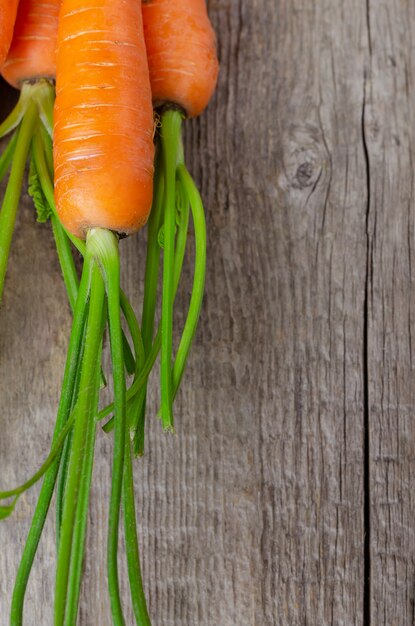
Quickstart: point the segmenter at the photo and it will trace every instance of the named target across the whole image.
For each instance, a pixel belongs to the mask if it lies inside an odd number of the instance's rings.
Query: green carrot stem
[[[3,152],[0,157],[0,181],[2,181],[12,161],[17,141],[18,134],[16,131],[12,136]]]
[[[36,104],[31,102],[28,106],[19,130],[12,163],[10,175],[0,213],[0,302],[2,296],[6,271],[10,249],[16,218],[23,178],[30,145],[35,126],[37,114]]]
[[[48,163],[45,154],[46,151],[44,145],[40,137],[36,134],[33,144],[33,156],[43,192],[50,208],[54,215],[59,219],[54,199],[54,192],[53,185]],[[66,229],[62,226],[64,231],[71,242],[84,258],[86,253],[86,246],[84,241],[73,235]]]
[[[6,135],[17,128],[22,120],[27,108],[28,101],[26,95],[23,89],[16,105],[10,113],[6,118],[0,125],[0,139]]]
[[[91,386],[91,381],[96,379],[97,356],[100,352],[100,347],[102,339],[102,316],[104,307],[105,289],[100,270],[96,263],[92,260],[90,296],[84,351],[82,359],[81,373],[78,396],[75,409],[75,422],[73,428],[73,439],[64,499],[61,533],[57,563],[55,591],[55,626],[64,626],[68,602],[68,595],[73,598],[73,590],[69,590],[69,577],[75,527],[83,522],[81,518],[83,511],[78,507],[80,487],[84,478],[83,473],[89,422],[93,421],[95,393]]]
[[[54,172],[53,163],[53,146],[51,137],[43,125],[39,123],[38,127],[38,131],[40,136],[41,144],[42,144],[49,173],[50,179],[53,179]]]
[[[72,427],[66,439],[62,452],[56,486],[56,543],[57,549],[59,549],[64,505],[64,499],[71,452],[73,440],[73,431]],[[72,426],[74,422],[76,414],[75,409],[78,396],[81,374],[83,354],[86,335],[86,324],[84,321],[83,335],[81,345],[81,349],[79,353],[78,363],[71,405]],[[89,302],[85,311],[85,322],[87,318],[89,310]]]
[[[126,391],[120,309],[120,267],[118,245],[118,241],[115,235],[107,230],[96,228],[88,232],[87,246],[101,265],[105,279],[108,304],[108,314],[114,394],[115,416],[114,444],[110,503],[109,510],[107,556],[109,591],[112,615],[115,626],[125,626],[121,604],[119,584],[117,556],[118,552],[118,539],[122,486],[124,470],[124,459],[126,431]]]
[[[147,382],[148,377],[151,372],[161,347],[161,327],[159,326],[153,343],[150,351],[146,358],[145,362],[137,377],[127,391],[127,401],[133,401],[136,396]],[[176,294],[181,274],[184,254],[183,252],[186,246],[187,236],[187,231],[186,220],[181,220],[177,241],[174,270],[174,295]],[[113,412],[115,404],[111,403],[99,412],[96,419],[99,421],[103,419]],[[113,427],[113,420],[111,418],[103,428],[105,432],[110,432]]]
[[[137,373],[143,365],[145,360],[145,355],[142,335],[135,312],[125,294],[120,289],[120,298],[121,308],[129,329],[133,342],[134,354],[132,358],[134,362],[134,373]]]
[[[23,626],[23,611],[25,594],[30,573],[53,493],[59,466],[59,457],[57,457],[46,473],[42,486],[32,522],[22,555],[13,592],[11,608],[11,626]],[[90,264],[86,263],[80,286],[68,350],[59,406],[52,445],[57,439],[69,416],[76,376],[83,332],[85,314],[90,286]]]
[[[68,238],[57,217],[52,213],[51,220],[52,228],[57,252],[60,265],[71,310],[74,311],[79,287],[78,285],[79,281],[72,253],[70,249]]]
[[[54,237],[58,256],[69,301],[72,311],[74,310],[79,288],[79,281],[67,235],[56,214],[56,211],[52,211],[51,220]],[[51,180],[51,154],[52,146],[49,137],[42,133],[39,127],[37,128],[33,140],[33,156],[41,185],[44,193],[49,205],[52,209],[53,192]]]
[[[27,81],[22,84],[18,101],[14,108],[7,117],[0,125],[0,138],[8,134],[19,125],[26,113],[28,108],[31,104],[35,105],[39,115],[50,135],[52,134],[53,114],[54,88],[52,82],[47,79],[38,79],[35,83]]]
[[[72,311],[74,310],[79,288],[79,281],[68,239],[67,233],[61,224],[57,216],[53,198],[53,190],[51,180],[51,159],[51,155],[52,145],[48,136],[38,127],[34,135],[33,142],[33,156],[40,183],[48,203],[52,210],[51,220],[55,243],[70,306]]]
[[[181,274],[186,247],[189,217],[189,206],[187,197],[184,197],[182,188],[178,185],[178,209],[177,232],[175,248],[175,257],[173,299],[175,299]],[[133,426],[134,436],[134,455],[141,456],[144,452],[145,420],[146,382],[140,390],[135,398],[132,400],[133,406],[131,410],[131,414],[136,416]],[[151,328],[151,333],[153,332],[153,328]],[[149,345],[146,350],[149,351]]]
[[[73,412],[72,419],[71,429],[68,433],[68,435],[65,440],[60,461],[59,470],[56,483],[56,544],[58,550],[61,534],[64,500],[64,499],[70,455],[72,447],[73,434],[72,429],[75,415]],[[73,395],[76,396],[76,390]]]
[[[148,377],[145,382],[137,394],[130,402],[128,405],[129,414],[136,417],[131,429],[133,433],[133,450],[135,456],[144,456],[145,432],[145,423],[146,401]]]
[[[142,332],[144,349],[147,354],[152,343],[154,328],[154,322],[156,305],[159,268],[160,248],[158,237],[159,231],[162,224],[163,212],[164,178],[159,164],[161,160],[158,152],[156,158],[154,185],[154,198],[153,205],[148,223],[148,233],[144,288],[144,292],[142,316]]]
[[[65,621],[66,624],[76,624],[78,609],[84,555],[90,490],[92,475],[95,443],[96,425],[90,414],[87,426],[86,440],[84,458],[84,465],[82,471],[82,479],[80,487],[76,516],[78,521],[75,526],[73,538],[73,542],[70,567],[70,576],[68,586],[68,594],[67,609]],[[97,409],[99,397],[100,379],[100,368],[102,348],[102,340],[96,360],[94,389],[90,392],[94,395],[93,401],[94,411]],[[101,336],[103,335],[106,317],[104,308],[101,323]]]
[[[153,339],[159,269],[160,253],[160,247],[158,238],[163,216],[164,179],[162,169],[160,165],[161,161],[160,150],[158,149],[156,155],[154,184],[153,205],[148,223],[147,247],[142,318],[142,333],[145,356],[149,353]],[[146,383],[128,407],[128,420],[130,424],[135,424],[136,435],[135,454],[140,455],[144,453],[144,433],[146,402]]]
[[[175,223],[176,185],[177,146],[180,142],[180,134],[182,122],[182,115],[178,112],[169,110],[162,115],[161,138],[165,183],[164,206],[164,241],[163,264],[162,313],[162,319],[161,324],[162,330],[161,365],[161,416],[164,429],[172,429],[174,423],[173,418],[172,367],[173,315],[174,256]]]
[[[123,331],[122,336],[123,346],[124,362],[125,368],[128,375],[134,374],[136,367],[136,363],[134,358],[132,352],[130,345],[127,338]]]
[[[131,455],[131,444],[128,436],[125,439],[125,463],[122,499],[124,515],[124,529],[127,560],[130,587],[133,609],[136,621],[139,626],[151,626],[143,586],[139,553],[139,548],[137,534],[137,525],[134,498],[134,483],[132,462]]]
[[[127,390],[126,397],[127,401],[132,400],[145,383],[154,365],[161,347],[161,331],[159,330],[154,341],[152,349],[146,360],[138,378],[132,383],[131,387]],[[99,412],[96,418],[97,422],[103,419],[113,412],[115,408],[115,403],[111,403]],[[104,427],[104,432],[110,432],[114,427],[114,417]]]
[[[174,284],[174,297],[176,297],[179,284],[186,250],[189,222],[189,202],[187,198],[183,193],[183,189],[178,185],[179,198],[180,202],[180,210],[178,216],[177,235],[175,249],[175,261]]]
[[[53,463],[61,451],[62,447],[74,421],[74,416],[71,416],[59,433],[56,440],[53,444],[51,450],[43,464],[39,469],[29,480],[15,488],[8,490],[0,491],[0,498],[1,500],[20,495],[26,491],[42,478]]]
[[[52,82],[47,79],[39,79],[36,84],[31,86],[32,87],[33,97],[37,103],[39,112],[39,116],[43,124],[43,125],[50,137],[52,137],[53,127],[53,112],[55,97],[55,90]]]
[[[178,174],[179,180],[187,195],[191,207],[195,236],[195,264],[193,284],[189,309],[174,363],[173,372],[173,398],[176,396],[184,371],[191,345],[193,341],[199,319],[203,299],[206,268],[206,229],[204,209],[200,195],[192,179],[185,166],[181,164],[178,167]]]

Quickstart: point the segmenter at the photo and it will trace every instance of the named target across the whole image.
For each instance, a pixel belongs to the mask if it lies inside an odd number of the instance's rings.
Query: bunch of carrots
[[[0,0],[0,66],[3,77],[21,92],[16,107],[0,125],[0,136],[10,136],[0,160],[0,179],[9,176],[0,212],[0,295],[1,299],[26,165],[29,161],[29,189],[40,221],[50,220],[73,319],[59,404],[50,453],[36,474],[24,484],[0,493],[0,519],[11,515],[21,494],[42,478],[43,482],[18,571],[12,599],[10,625],[23,625],[25,590],[54,493],[56,498],[57,559],[54,598],[54,626],[75,626],[77,620],[97,422],[109,416],[103,430],[113,433],[113,455],[107,543],[107,576],[113,623],[118,626],[125,624],[118,577],[119,526],[123,522],[131,598],[137,625],[150,625],[140,570],[132,465],[134,456],[144,452],[147,381],[160,352],[160,415],[164,429],[174,430],[173,408],[199,318],[204,286],[206,251],[205,216],[200,196],[185,165],[181,138],[182,120],[199,115],[212,97],[218,74],[215,38],[202,0]],[[140,321],[120,286],[119,241],[148,223],[144,294]],[[175,355],[173,351],[173,311],[191,222],[195,239],[194,280],[188,312]],[[106,328],[110,342],[114,402],[99,411],[100,389],[107,384],[100,360]],[[75,250],[83,256],[82,274],[79,280],[73,256]],[[155,325],[161,290],[160,323]]]

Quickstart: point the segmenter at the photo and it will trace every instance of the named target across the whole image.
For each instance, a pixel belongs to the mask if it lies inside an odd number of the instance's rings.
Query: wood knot
[[[281,181],[283,188],[302,191],[315,185],[319,178],[327,160],[327,153],[321,136],[321,132],[319,128],[312,125],[291,125],[283,139],[283,177]]]
[[[306,161],[299,166],[296,173],[296,178],[301,189],[302,188],[308,187],[313,184],[313,175],[314,167],[312,163]]]

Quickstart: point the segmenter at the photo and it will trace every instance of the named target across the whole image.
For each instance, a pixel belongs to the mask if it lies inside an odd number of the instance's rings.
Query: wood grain
[[[370,198],[368,220],[369,259],[368,286],[368,343],[369,387],[370,489],[371,623],[381,626],[414,624],[415,556],[415,504],[413,494],[415,482],[415,439],[414,410],[415,402],[413,337],[415,332],[415,278],[413,270],[414,238],[414,186],[415,96],[413,88],[415,79],[415,61],[412,44],[415,33],[415,8],[413,3],[394,1],[383,4],[382,11],[377,11],[377,3],[370,0],[368,5],[371,45],[366,84],[365,130],[370,177]]]
[[[414,485],[415,461],[413,345],[414,327],[414,188],[412,148],[415,139],[414,6],[402,0],[212,0],[207,4],[218,36],[221,71],[217,94],[201,119],[186,123],[185,144],[188,165],[199,185],[206,205],[209,240],[207,287],[201,323],[176,409],[177,437],[164,435],[156,418],[148,422],[146,455],[135,466],[143,571],[154,626],[409,626],[414,623]],[[70,316],[48,227],[36,225],[29,197],[23,195],[0,319],[0,472],[2,485],[12,485],[28,476],[48,451],[70,327]],[[79,626],[111,626],[105,574],[106,523],[111,461],[111,437],[98,433],[87,550]],[[36,498],[36,489],[22,498],[13,517],[0,525],[0,626],[7,626],[12,586]],[[52,515],[45,532],[28,591],[24,624],[50,626],[55,553]],[[123,242],[123,284],[138,311],[142,299],[145,233]],[[178,303],[177,325],[182,325],[192,281],[190,257]],[[129,624],[133,624],[123,563],[122,586]],[[156,415],[157,379],[153,379],[149,413]]]

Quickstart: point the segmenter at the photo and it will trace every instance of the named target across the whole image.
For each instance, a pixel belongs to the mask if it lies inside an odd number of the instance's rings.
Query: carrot
[[[148,0],[143,3],[143,22],[150,74],[153,102],[156,107],[165,104],[179,105],[189,117],[199,116],[208,103],[215,89],[218,73],[218,63],[216,53],[215,35],[207,14],[205,0]]]
[[[70,10],[66,9],[67,3],[63,2],[59,31],[58,64],[54,155],[55,161],[55,192],[57,208],[62,222],[75,235],[84,237],[89,229],[97,226],[125,234],[133,233],[145,224],[151,207],[154,150],[151,100],[145,97],[150,91],[143,37],[137,36],[142,28],[137,6],[131,7],[129,2],[119,0],[111,2],[105,11],[99,3],[72,0]],[[117,10],[122,14],[123,19],[115,19]]]
[[[11,170],[5,196],[0,213],[0,301],[2,296],[6,271],[24,172],[33,136],[41,123],[51,134],[54,91],[52,80],[55,73],[55,55],[58,15],[60,0],[20,0],[18,7],[13,37],[7,57],[1,68],[1,74],[10,84],[21,89],[20,97],[16,106],[6,119],[0,125],[0,137],[15,131],[11,143],[15,142],[10,154]],[[3,177],[8,168],[2,171]]]
[[[216,86],[218,71],[215,36],[208,17],[204,0],[147,0],[142,6],[145,39],[148,57],[153,103],[161,112],[161,122],[158,135],[160,150],[158,165],[156,200],[161,205],[150,222],[142,320],[143,340],[147,358],[151,360],[155,343],[153,337],[159,256],[157,219],[163,226],[163,275],[161,329],[161,417],[165,429],[174,429],[173,402],[180,384],[199,318],[203,294],[206,259],[206,238],[204,212],[200,197],[191,178],[185,170],[181,136],[182,118],[199,115],[207,105]],[[176,257],[184,254],[185,240],[182,236],[183,228],[176,232],[176,223],[184,220],[189,203],[191,207],[197,245],[193,288],[189,311],[173,366],[173,306],[178,280],[175,265],[180,267],[183,260]],[[143,451],[146,381],[139,384],[135,379],[136,392],[129,391],[135,450],[140,455]],[[187,221],[183,227],[187,233]]]
[[[55,60],[57,26],[60,0],[35,1],[31,0],[20,0],[17,14],[12,43],[9,52],[2,68],[2,76],[13,86],[19,89],[24,81],[40,78],[54,78],[56,65]]]
[[[18,0],[1,0],[0,5],[0,68],[1,68],[9,50],[12,39],[18,4]]]
[[[119,592],[117,556],[120,507],[123,500],[125,535],[133,607],[138,624],[150,624],[139,574],[138,545],[135,526],[129,439],[127,435],[126,406],[126,386],[121,338],[118,235],[131,234],[146,223],[151,206],[154,150],[151,93],[142,26],[141,3],[122,0],[101,3],[96,0],[62,0],[58,35],[57,78],[54,132],[55,199],[58,213],[63,224],[73,235],[86,239],[85,263],[81,283],[86,285],[87,298],[74,317],[74,328],[82,317],[86,325],[85,344],[78,358],[79,378],[78,390],[73,381],[63,380],[63,394],[69,390],[75,400],[75,417],[72,446],[63,501],[62,523],[58,554],[55,593],[55,626],[76,622],[85,537],[85,530],[93,452],[93,419],[97,409],[97,393],[91,393],[91,380],[95,380],[96,363],[102,340],[105,313],[107,309],[113,371],[115,406],[114,449],[108,537],[108,580],[113,620],[116,625],[125,623]],[[136,362],[140,344],[135,340]]]

